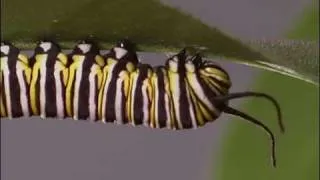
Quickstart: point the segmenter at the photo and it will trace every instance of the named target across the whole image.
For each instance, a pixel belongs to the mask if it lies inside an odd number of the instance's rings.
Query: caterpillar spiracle
[[[119,124],[145,125],[152,128],[187,129],[200,127],[218,118],[222,113],[226,113],[241,117],[265,130],[270,137],[272,145],[272,162],[276,167],[275,148],[275,136],[267,126],[253,117],[229,106],[228,102],[233,99],[248,97],[261,97],[271,101],[276,108],[278,119],[278,123],[282,132],[285,130],[281,118],[281,113],[279,105],[275,99],[268,94],[256,92],[249,92],[229,93],[231,82],[229,75],[225,70],[212,61],[206,61],[198,54],[194,56],[188,56],[185,49],[167,59],[165,65],[154,67],[140,62],[132,44],[126,40],[122,40],[105,55],[101,55],[99,49],[95,44],[84,41],[76,45],[70,54],[63,53],[58,45],[50,41],[43,41],[38,44],[32,57],[28,57],[22,54],[18,48],[7,42],[1,42],[1,86],[0,90],[1,96],[1,117],[15,118],[20,117],[38,116],[42,118],[51,117],[61,118],[71,117],[76,120],[85,120],[107,122],[113,122]]]

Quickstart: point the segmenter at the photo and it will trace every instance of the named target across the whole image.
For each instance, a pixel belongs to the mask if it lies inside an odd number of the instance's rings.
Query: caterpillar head
[[[212,61],[201,61],[200,66],[199,64],[198,72],[202,78],[205,78],[209,80],[215,87],[219,87],[220,90],[225,93],[229,93],[228,92],[232,84],[231,81],[229,74],[221,67],[217,64]]]
[[[219,93],[224,94],[228,93],[229,90],[231,86],[231,81],[228,73],[221,67],[212,61],[204,61],[200,55],[201,54],[196,54],[196,55],[188,59],[185,63],[185,67],[187,72],[192,73],[196,73],[202,79],[211,87],[214,87],[214,89],[218,89]]]

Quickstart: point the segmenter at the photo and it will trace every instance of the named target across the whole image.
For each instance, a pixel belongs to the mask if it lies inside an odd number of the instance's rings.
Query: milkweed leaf
[[[74,0],[66,1],[60,0],[50,1],[32,0],[28,1],[18,0],[3,0],[1,8],[1,39],[10,41],[21,49],[34,49],[37,40],[45,39],[52,39],[57,41],[66,49],[72,48],[76,42],[82,39],[90,39],[98,41],[103,49],[108,49],[118,40],[124,38],[128,38],[138,44],[139,50],[143,51],[166,52],[176,52],[185,47],[192,47],[200,49],[205,49],[206,55],[210,58],[216,56],[225,57],[222,59],[232,59],[246,64],[264,68],[317,84],[319,77],[319,73],[315,69],[319,63],[314,51],[300,51],[299,57],[293,56],[288,58],[286,50],[304,49],[315,48],[314,43],[299,43],[293,42],[293,46],[286,48],[279,44],[267,41],[262,41],[251,43],[243,42],[236,38],[222,32],[216,28],[210,27],[197,19],[176,9],[167,6],[153,0],[139,0],[135,1],[125,0],[114,1],[108,0]]]

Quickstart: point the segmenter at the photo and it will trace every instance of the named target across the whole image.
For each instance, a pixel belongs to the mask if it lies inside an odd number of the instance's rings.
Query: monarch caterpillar
[[[27,117],[34,115],[44,117],[56,117],[60,118],[71,117],[76,120],[84,120],[108,122],[113,122],[120,124],[144,125],[152,128],[187,129],[200,127],[218,118],[222,112],[240,117],[264,129],[271,138],[272,148],[272,162],[276,167],[275,148],[275,137],[271,130],[260,121],[244,113],[229,106],[228,102],[233,99],[245,97],[261,97],[271,101],[276,108],[280,129],[284,133],[284,126],[281,119],[281,113],[279,105],[275,99],[269,95],[263,93],[251,92],[229,93],[231,81],[227,72],[222,68],[211,61],[206,61],[198,54],[194,56],[188,56],[184,50],[168,58],[164,66],[151,67],[150,65],[141,63],[130,41],[122,40],[105,55],[101,55],[98,48],[95,44],[84,41],[75,46],[72,52],[68,55],[63,53],[58,45],[50,41],[40,42],[35,49],[33,56],[29,58],[20,53],[19,49],[7,42],[1,42],[1,86],[0,90],[1,96],[1,117],[15,118],[23,116]]]

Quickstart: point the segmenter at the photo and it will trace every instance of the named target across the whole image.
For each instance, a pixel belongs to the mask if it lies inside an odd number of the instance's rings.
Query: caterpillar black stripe
[[[200,127],[218,118],[222,112],[238,116],[262,128],[270,135],[272,143],[272,153],[273,165],[276,166],[275,151],[275,137],[269,128],[259,121],[252,117],[229,106],[228,102],[233,99],[245,97],[262,97],[271,101],[276,107],[280,129],[284,132],[280,108],[276,100],[267,94],[254,92],[228,93],[231,83],[228,73],[218,65],[210,61],[203,61],[200,55],[188,56],[185,50],[167,59],[165,66],[150,67],[152,66],[140,62],[132,44],[125,40],[120,42],[105,55],[101,55],[99,49],[94,44],[84,41],[78,44],[69,55],[63,53],[57,44],[49,41],[40,42],[36,48],[33,56],[29,58],[21,53],[19,49],[7,42],[1,42],[1,116],[10,118],[35,116],[64,118],[71,117],[76,120],[84,120],[110,122],[121,124],[143,125],[154,128],[187,129]]]

